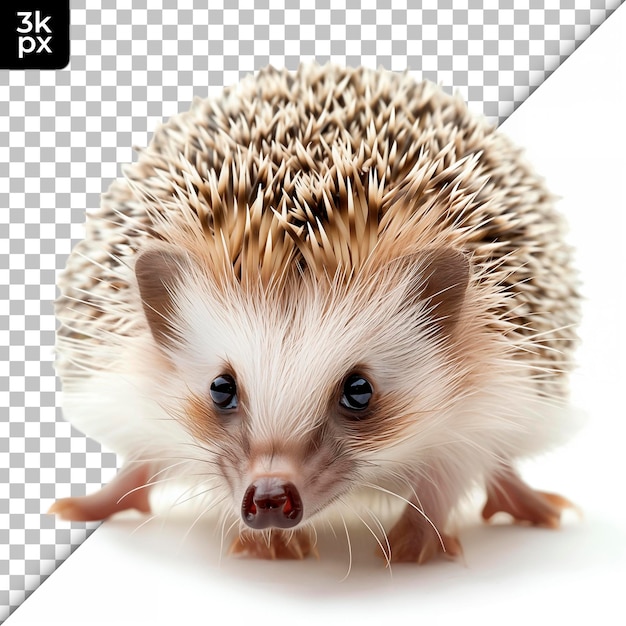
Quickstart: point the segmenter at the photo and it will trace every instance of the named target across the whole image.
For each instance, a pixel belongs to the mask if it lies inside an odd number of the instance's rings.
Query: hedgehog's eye
[[[373,393],[373,388],[369,381],[359,374],[351,374],[345,379],[342,394],[340,400],[340,404],[347,409],[354,411],[361,411],[367,408]]]
[[[216,406],[221,409],[233,409],[238,406],[237,387],[234,378],[228,374],[224,374],[215,378],[210,385],[210,394],[213,401]]]

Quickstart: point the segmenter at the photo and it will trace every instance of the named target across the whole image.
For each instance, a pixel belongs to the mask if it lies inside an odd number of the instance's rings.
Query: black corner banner
[[[21,0],[1,0],[0,5],[0,69],[37,69],[48,70],[61,69],[68,65],[70,57],[70,13],[69,0],[56,0],[52,2]]]

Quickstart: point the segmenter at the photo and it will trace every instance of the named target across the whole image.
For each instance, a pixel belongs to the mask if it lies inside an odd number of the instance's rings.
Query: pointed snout
[[[303,506],[301,497],[295,485],[291,482],[276,476],[261,476],[252,482],[245,491],[243,498],[241,512],[243,520],[248,527],[257,530],[272,527],[282,529],[289,529],[295,527],[301,520],[303,516]]]

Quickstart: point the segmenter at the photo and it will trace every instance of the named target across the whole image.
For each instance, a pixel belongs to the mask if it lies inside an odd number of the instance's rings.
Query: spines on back
[[[305,64],[294,74],[269,68],[225,91],[221,100],[195,100],[189,112],[174,117],[157,130],[150,145],[104,195],[101,208],[89,215],[86,240],[77,246],[60,281],[58,367],[66,382],[98,369],[113,367],[124,339],[150,333],[134,272],[135,257],[159,240],[195,256],[215,280],[237,283],[248,289],[281,289],[291,274],[305,273],[320,281],[374,272],[393,259],[434,249],[460,250],[472,260],[472,281],[478,285],[486,319],[509,335],[513,355],[537,366],[538,378],[545,376],[559,393],[559,370],[567,368],[568,349],[563,349],[564,339],[572,340],[577,298],[570,278],[569,251],[562,242],[562,224],[552,205],[552,197],[509,141],[483,120],[470,114],[461,100],[406,74]]]

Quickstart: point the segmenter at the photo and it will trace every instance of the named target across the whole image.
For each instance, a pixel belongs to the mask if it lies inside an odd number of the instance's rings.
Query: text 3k
[[[20,35],[18,39],[18,55],[20,59],[33,52],[37,54],[44,52],[51,54],[52,50],[49,45],[53,36],[51,29],[47,23],[51,16],[48,15],[42,18],[40,11],[37,10],[33,12],[17,12],[17,16],[21,19],[21,24],[16,29]]]

